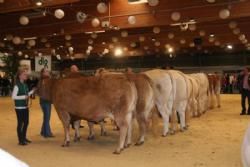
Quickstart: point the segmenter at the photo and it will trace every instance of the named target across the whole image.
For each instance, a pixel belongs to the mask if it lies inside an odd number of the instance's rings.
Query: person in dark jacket
[[[17,132],[19,144],[23,146],[29,144],[27,143],[31,143],[31,141],[27,139],[26,135],[29,122],[29,107],[28,105],[29,101],[29,97],[32,93],[33,95],[34,90],[33,90],[29,92],[27,84],[24,82],[27,80],[28,74],[27,70],[25,69],[20,68],[17,73],[16,82],[12,94],[12,99],[14,100],[15,104],[15,108],[17,119]]]
[[[250,81],[249,72],[248,68],[244,68],[244,69],[241,73],[239,77],[240,88],[241,98],[242,111],[241,111],[240,115],[245,115],[247,114],[250,115],[250,83],[249,85]],[[248,101],[248,109],[247,111],[246,109],[246,98]],[[248,112],[246,114],[246,111]]]
[[[40,134],[42,134],[40,135],[46,138],[54,137],[53,133],[51,131],[50,125],[51,109],[51,102],[48,101],[48,100],[41,98],[40,99],[40,105],[43,112],[43,121]],[[50,78],[50,74],[47,68],[43,68],[40,75],[41,79]]]

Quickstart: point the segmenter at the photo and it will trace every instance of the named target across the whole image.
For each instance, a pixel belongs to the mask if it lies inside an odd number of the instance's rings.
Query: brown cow
[[[140,135],[136,143],[136,145],[141,145],[144,143],[146,131],[149,119],[149,117],[154,106],[154,95],[151,81],[149,77],[142,73],[138,74],[133,73],[131,69],[131,71],[127,71],[127,73],[122,74],[125,75],[130,79],[130,81],[134,82],[136,87],[138,96],[138,100],[137,102],[135,116],[138,122],[140,131]],[[95,75],[97,76],[102,75],[112,75],[116,74],[120,75],[123,73],[114,72],[110,72],[103,68],[101,68],[96,71]]]
[[[208,77],[209,85],[209,93],[210,107],[211,109],[215,107],[215,96],[216,98],[216,103],[218,108],[220,108],[220,97],[221,81],[220,76],[217,74],[208,74],[207,77]]]
[[[70,119],[72,116],[89,121],[98,122],[102,120],[107,117],[113,117],[120,129],[120,135],[119,144],[117,148],[114,153],[120,153],[127,145],[130,140],[131,135],[132,123],[132,113],[135,109],[137,100],[137,92],[134,83],[130,81],[126,76],[122,75],[103,75],[105,76],[93,77],[79,77],[75,78],[53,79],[45,79],[40,81],[38,85],[38,94],[45,99],[52,101],[54,105],[58,115],[63,124],[64,129],[65,133],[65,140],[63,146],[69,146],[70,141],[69,130]]]

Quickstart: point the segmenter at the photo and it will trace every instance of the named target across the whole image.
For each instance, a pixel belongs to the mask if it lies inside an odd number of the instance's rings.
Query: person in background
[[[244,68],[244,69],[241,73],[239,77],[240,82],[240,86],[241,100],[242,110],[240,114],[241,115],[245,115],[246,113],[246,105],[245,103],[247,98],[248,102],[248,107],[247,114],[250,115],[250,87],[249,85],[250,81],[248,68]]]
[[[43,114],[43,121],[40,134],[42,134],[40,135],[46,138],[54,137],[53,133],[51,131],[50,125],[51,109],[51,102],[49,102],[49,101],[42,98],[40,98],[40,106],[42,110]],[[47,68],[43,68],[41,71],[40,76],[41,79],[50,78],[50,73]]]
[[[32,141],[28,140],[26,135],[29,122],[29,109],[28,105],[29,101],[29,96],[34,93],[34,89],[29,92],[28,89],[28,87],[25,82],[26,81],[28,77],[28,73],[26,69],[20,68],[17,73],[16,80],[12,94],[12,99],[13,99],[15,104],[15,108],[17,119],[17,132],[19,144],[23,146],[26,145]]]
[[[66,77],[72,78],[76,77],[80,77],[81,75],[77,66],[76,65],[72,65],[70,68],[70,74]],[[74,129],[74,122],[71,120],[70,122],[73,129]],[[83,128],[85,126],[80,125],[80,128]]]

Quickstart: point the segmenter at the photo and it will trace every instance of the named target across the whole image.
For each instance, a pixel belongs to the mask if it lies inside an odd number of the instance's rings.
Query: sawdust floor
[[[161,137],[162,124],[160,120],[157,130],[157,135],[153,135],[153,133],[149,131],[146,142],[143,146],[139,147],[133,146],[126,150],[120,155],[111,154],[117,145],[118,137],[118,132],[112,130],[112,126],[107,122],[108,136],[104,137],[100,136],[99,126],[95,126],[96,138],[94,141],[86,141],[88,130],[86,126],[80,131],[83,138],[79,143],[71,143],[70,148],[62,148],[61,145],[64,138],[62,125],[55,111],[53,110],[51,122],[53,132],[56,137],[51,139],[45,139],[39,136],[42,119],[42,114],[37,100],[33,101],[33,104],[30,110],[30,123],[28,131],[28,137],[34,142],[30,145],[23,147],[17,145],[16,128],[16,116],[13,107],[13,103],[10,98],[0,98],[0,147],[6,150],[20,159],[26,162],[32,167],[81,167],[79,166],[94,167],[100,166],[109,167],[126,167],[130,166],[141,167],[164,167],[168,166],[173,167],[241,167],[240,150],[241,144],[244,133],[250,120],[250,116],[240,116],[240,95],[222,95],[222,108],[212,110],[208,112],[200,118],[195,118],[191,120],[189,130],[183,133],[179,132],[174,136]],[[137,129],[134,133],[134,139],[137,135]],[[70,135],[73,137],[73,130]]]

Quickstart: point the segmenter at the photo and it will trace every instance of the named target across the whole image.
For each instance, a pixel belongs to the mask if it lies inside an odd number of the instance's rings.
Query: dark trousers
[[[29,110],[27,109],[15,109],[17,117],[17,131],[18,139],[20,143],[23,142],[25,142],[27,130],[29,122]]]
[[[246,103],[245,105],[246,102],[246,98],[248,101],[248,113],[250,113],[250,91],[246,89],[242,89],[241,92],[241,98],[242,112],[244,115],[246,112]]]
[[[40,105],[42,109],[43,113],[43,123],[41,129],[41,135],[45,137],[51,136],[52,134],[50,126],[51,109],[51,103],[45,100],[41,99],[40,100]]]

